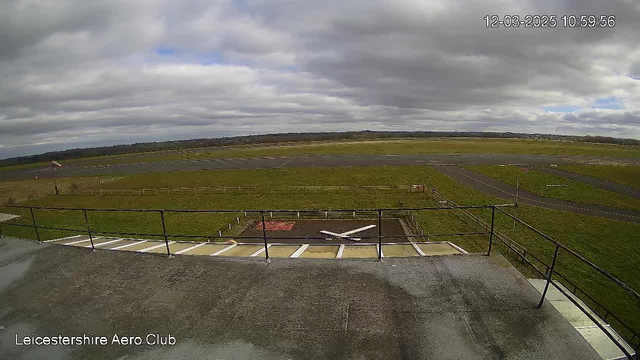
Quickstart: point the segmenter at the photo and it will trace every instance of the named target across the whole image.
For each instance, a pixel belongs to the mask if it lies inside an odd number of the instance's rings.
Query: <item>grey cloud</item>
[[[394,1],[368,0],[305,2],[291,0],[195,1],[171,2],[162,0],[92,1],[61,0],[46,2],[3,0],[0,7],[0,157],[51,147],[97,144],[286,131],[360,130],[364,129],[521,131],[602,135],[640,138],[640,49],[636,38],[640,30],[640,3],[631,0],[542,2],[536,1]],[[488,14],[614,14],[618,24],[612,29],[490,29],[485,28],[483,17]],[[595,98],[618,97],[625,108],[619,110],[589,109]],[[566,106],[584,108],[570,114],[545,112],[543,108]],[[158,55],[158,48],[174,49],[176,54]]]

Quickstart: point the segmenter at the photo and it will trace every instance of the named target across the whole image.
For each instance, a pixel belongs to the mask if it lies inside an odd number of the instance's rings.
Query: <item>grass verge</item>
[[[640,200],[629,196],[606,190],[597,187],[539,171],[529,169],[525,172],[521,171],[520,167],[514,166],[478,165],[467,165],[465,168],[485,175],[515,187],[519,177],[520,189],[551,198],[614,207],[624,209],[636,210],[640,209]],[[564,185],[562,186],[546,186],[548,185]]]

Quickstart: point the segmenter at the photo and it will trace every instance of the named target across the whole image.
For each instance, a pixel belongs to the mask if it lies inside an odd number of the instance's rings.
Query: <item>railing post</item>
[[[380,261],[382,257],[382,228],[381,230],[382,224],[382,211],[378,209],[378,260]]]
[[[160,210],[161,219],[162,223],[163,232],[166,248],[168,257],[171,257],[170,249],[168,241],[168,237],[166,229],[164,214],[164,210]]]
[[[95,248],[90,227],[88,219],[88,217],[86,209],[83,209],[83,212],[87,229],[88,235],[89,235],[92,249],[92,251],[95,251]]]
[[[547,291],[551,281],[552,281],[552,276],[559,252],[559,245],[556,244],[556,247],[552,263],[549,271],[547,277],[547,281],[540,301],[537,307],[537,308],[541,308],[543,304]]]
[[[496,205],[492,206],[491,226],[491,230],[490,234],[489,245],[487,255],[488,256],[491,254],[492,242],[493,237],[494,233],[494,229],[495,211],[495,206]]]
[[[34,214],[33,209],[34,208],[30,207],[30,211],[34,228],[36,233],[38,242],[42,242],[41,241],[38,229],[35,218]]]
[[[266,234],[266,227],[265,222],[264,211],[261,211],[262,227],[263,238],[264,242],[265,254],[265,258],[268,262],[269,261],[268,246],[268,242]]]
[[[2,222],[0,222],[0,239],[4,239],[4,235],[2,231]]]

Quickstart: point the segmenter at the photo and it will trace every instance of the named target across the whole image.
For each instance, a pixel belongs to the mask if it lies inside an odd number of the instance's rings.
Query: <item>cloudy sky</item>
[[[0,0],[0,158],[58,149],[136,142],[277,132],[359,130],[477,130],[602,135],[640,139],[640,2],[636,0],[483,1],[375,0],[212,0],[183,1],[141,0]],[[507,28],[486,28],[484,15],[555,14],[559,21],[555,29]],[[614,29],[566,29],[559,18],[564,14],[617,16]]]

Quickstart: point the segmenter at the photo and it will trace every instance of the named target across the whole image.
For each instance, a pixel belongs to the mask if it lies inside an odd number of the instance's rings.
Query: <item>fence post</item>
[[[382,211],[378,209],[378,261],[380,261],[382,257],[382,228],[381,230],[382,222]]]
[[[171,257],[171,255],[168,241],[168,237],[166,229],[164,214],[164,210],[160,210],[161,219],[162,223],[164,239],[165,239],[165,243],[168,257]]]
[[[83,212],[87,229],[88,235],[89,235],[92,249],[92,251],[95,251],[95,248],[92,236],[92,234],[89,223],[86,209],[83,209]]]
[[[264,211],[261,211],[262,227],[263,238],[264,242],[265,252],[265,257],[267,261],[269,261],[268,246],[268,242],[266,234],[266,227],[265,222]]]
[[[537,307],[537,308],[541,308],[543,304],[549,285],[552,280],[552,276],[557,259],[559,251],[560,246],[556,244],[556,247],[552,263],[546,279],[547,281],[540,301]]]
[[[494,232],[494,228],[495,210],[495,206],[496,205],[492,206],[491,229],[489,243],[489,245],[487,255],[488,256],[491,254],[492,242]]]
[[[42,242],[41,241],[38,229],[36,222],[36,220],[34,214],[33,209],[34,208],[30,207],[30,211],[34,228],[36,233],[38,242]]]
[[[0,222],[0,239],[4,239],[4,236],[2,230],[2,222]]]

